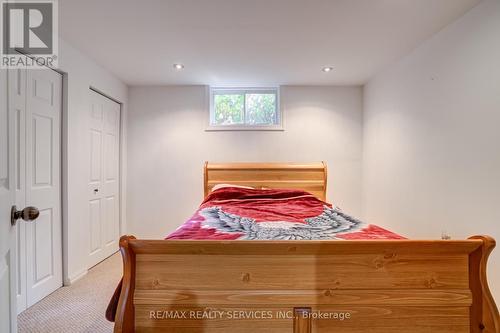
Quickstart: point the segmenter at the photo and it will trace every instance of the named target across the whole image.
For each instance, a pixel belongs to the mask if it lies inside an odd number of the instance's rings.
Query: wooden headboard
[[[315,163],[217,163],[205,162],[204,171],[204,193],[205,197],[209,194],[214,186],[218,184],[231,184],[243,186],[249,186],[257,188],[273,188],[296,189],[304,190],[311,193],[316,196],[321,200],[326,201],[327,173],[327,168],[325,162]]]

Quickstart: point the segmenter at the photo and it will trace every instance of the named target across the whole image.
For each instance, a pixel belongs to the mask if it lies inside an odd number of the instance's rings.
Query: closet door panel
[[[90,240],[89,257],[89,268],[103,260],[118,250],[119,228],[119,214],[120,200],[119,193],[120,187],[119,178],[120,120],[120,105],[91,89],[90,94],[89,161],[89,178],[88,187]]]

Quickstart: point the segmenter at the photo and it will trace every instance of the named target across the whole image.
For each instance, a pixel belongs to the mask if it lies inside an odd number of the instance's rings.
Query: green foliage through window
[[[245,119],[247,124],[258,125],[264,125],[275,124],[276,120],[276,94],[256,94],[252,93],[246,95],[246,115]]]
[[[277,92],[273,90],[267,90],[263,91],[255,90],[233,90],[229,91],[221,90],[217,90],[212,93],[213,98],[212,103],[213,107],[211,117],[211,125],[222,126],[229,125],[252,126],[266,126],[279,124],[279,118],[277,104]]]
[[[244,102],[244,95],[228,94],[220,95],[222,94],[218,94],[214,96],[215,123],[220,125],[243,124]]]

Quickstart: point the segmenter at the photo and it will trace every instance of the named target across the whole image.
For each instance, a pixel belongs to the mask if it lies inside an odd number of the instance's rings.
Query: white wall
[[[476,234],[488,234],[500,241],[500,0],[485,0],[463,17],[433,37],[409,55],[370,81],[364,88],[363,202],[365,219],[384,226],[412,238],[439,238],[444,230],[454,238],[463,238]],[[500,300],[500,248],[493,253],[490,263],[489,279],[497,300]]]
[[[123,103],[122,112],[122,123],[126,122],[128,87],[103,68],[61,39],[59,43],[59,69],[66,73],[66,97],[67,97],[64,123],[66,127],[62,135],[67,137],[66,146],[62,148],[67,154],[67,174],[63,177],[67,179],[66,198],[67,202],[63,208],[64,260],[64,271],[65,283],[69,283],[86,272],[88,267],[87,258],[90,246],[89,236],[90,232],[88,210],[87,189],[89,161],[89,141],[88,126],[90,101],[89,96],[89,86],[98,89],[114,99]],[[122,160],[125,160],[126,146],[124,140],[122,140]],[[125,222],[125,210],[122,206],[122,222]],[[125,195],[125,185],[122,189],[122,199]],[[122,170],[123,179],[126,170]]]
[[[134,87],[129,90],[128,158],[128,198],[127,202],[128,232],[141,237],[160,238],[169,233],[191,216],[203,198],[202,168],[205,160],[220,162],[249,161],[292,161],[305,162],[326,160],[329,168],[329,186],[328,199],[353,214],[360,214],[361,183],[362,91],[360,87],[282,87],[281,102],[284,113],[285,132],[206,132],[208,100],[206,96],[206,86],[166,86],[161,87]]]

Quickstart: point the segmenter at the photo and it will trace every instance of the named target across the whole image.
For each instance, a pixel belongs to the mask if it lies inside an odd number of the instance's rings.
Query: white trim
[[[68,72],[59,71],[62,75],[62,102],[61,125],[61,204],[62,232],[62,249],[63,285],[70,285],[66,282],[70,280],[69,275],[69,265],[68,261],[69,249],[68,241],[69,235],[68,210],[69,204],[68,200],[69,196],[68,191],[68,172],[69,168],[68,147],[68,139],[69,135],[68,126],[68,119],[69,113],[68,102],[69,98],[68,79]]]
[[[210,87],[207,89],[208,107],[207,125],[204,131],[284,131],[283,122],[283,112],[280,101],[280,87]],[[217,92],[246,94],[257,93],[268,93],[275,94],[276,98],[276,118],[277,124],[273,125],[254,125],[246,124],[224,125],[213,125],[214,105],[213,106],[214,96]],[[245,108],[246,106],[246,100],[245,102]]]
[[[64,286],[69,286],[71,285],[83,277],[88,273],[88,269],[84,269],[71,276],[65,277],[64,280]]]
[[[210,125],[204,130],[208,132],[217,131],[284,131],[284,129],[282,125],[256,126],[258,125],[222,125],[220,126]]]

